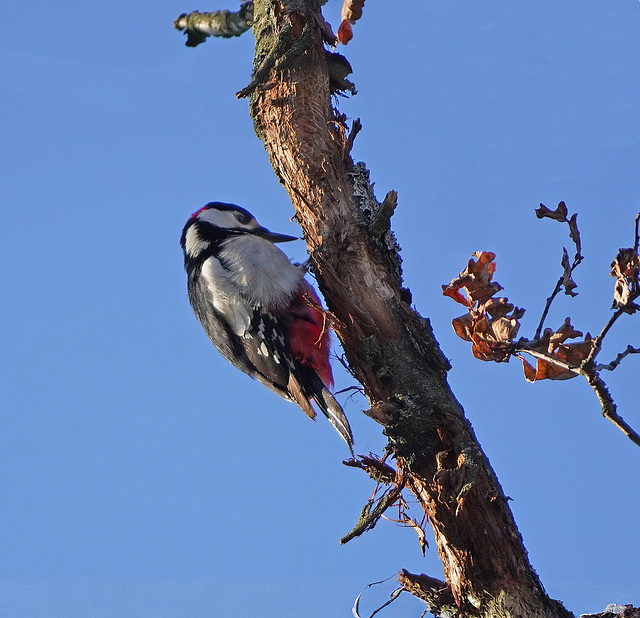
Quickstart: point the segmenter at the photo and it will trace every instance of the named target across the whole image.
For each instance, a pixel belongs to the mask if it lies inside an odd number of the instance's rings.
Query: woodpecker
[[[349,424],[343,410],[329,390],[334,381],[329,361],[330,332],[316,292],[304,277],[306,270],[304,266],[294,263],[274,244],[296,240],[296,237],[272,232],[259,224],[253,215],[242,207],[227,203],[211,202],[190,216],[183,230],[180,243],[183,250],[189,300],[195,314],[211,341],[226,360],[285,399],[294,402],[312,419],[317,415],[310,402],[315,403],[345,440],[353,456],[353,438]]]

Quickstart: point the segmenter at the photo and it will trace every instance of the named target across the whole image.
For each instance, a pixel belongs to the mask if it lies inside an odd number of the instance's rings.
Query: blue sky
[[[171,23],[183,11],[224,7],[149,2],[5,2],[2,54],[0,221],[1,322],[0,543],[0,616],[145,616],[347,616],[360,589],[403,568],[436,576],[441,572],[434,546],[422,558],[413,532],[383,521],[369,534],[340,548],[337,540],[352,527],[373,486],[365,475],[340,464],[349,453],[328,422],[311,423],[302,413],[227,365],[210,345],[189,309],[178,239],[188,214],[212,199],[242,204],[273,230],[296,235],[291,206],[253,132],[246,103],[233,96],[250,78],[253,43],[251,35],[189,49]],[[405,278],[418,310],[429,318],[453,368],[449,377],[508,495],[531,558],[549,593],[577,613],[602,610],[609,602],[640,604],[638,449],[601,416],[595,396],[583,381],[527,384],[517,363],[499,365],[476,362],[449,324],[462,311],[439,293],[478,249],[497,252],[497,277],[511,301],[527,309],[521,334],[531,336],[560,270],[561,247],[570,243],[563,225],[533,216],[540,201],[553,208],[562,199],[578,217],[586,259],[575,274],[579,297],[557,299],[548,323],[557,328],[568,314],[578,329],[597,333],[609,317],[613,285],[608,268],[618,249],[633,244],[633,217],[640,207],[640,1],[523,0],[517,3],[457,1],[386,3],[370,1],[346,49],[360,94],[339,102],[340,110],[364,123],[353,154],[369,166],[380,200],[390,188],[400,192],[394,227],[403,251]],[[624,418],[640,429],[637,389],[638,359],[630,356],[607,380]],[[359,412],[367,402],[342,396],[360,453],[383,450],[379,427]],[[620,319],[601,356],[607,362],[628,344],[640,345],[638,317]],[[379,615],[420,616],[421,604],[407,595]],[[363,613],[382,604],[393,587],[392,581],[363,594]],[[337,28],[341,2],[330,0],[325,17]],[[286,246],[293,259],[306,259],[302,242]],[[349,376],[336,369],[338,388],[351,385]]]

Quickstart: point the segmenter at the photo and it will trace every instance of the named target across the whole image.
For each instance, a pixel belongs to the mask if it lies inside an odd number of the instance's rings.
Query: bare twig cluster
[[[377,482],[372,494],[363,508],[357,523],[352,530],[342,537],[339,543],[343,544],[373,528],[381,517],[403,526],[410,527],[416,530],[423,556],[428,545],[425,532],[426,520],[418,522],[407,513],[409,507],[402,494],[408,479],[406,472],[399,468],[395,469],[386,462],[386,457],[382,459],[370,452],[369,456],[360,455],[358,459],[351,459],[344,462],[347,466],[359,468],[367,472],[371,478]],[[397,517],[393,518],[384,514],[389,508],[395,506],[398,510]]]

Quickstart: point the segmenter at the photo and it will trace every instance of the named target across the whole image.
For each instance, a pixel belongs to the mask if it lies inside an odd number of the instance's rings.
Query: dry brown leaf
[[[495,254],[491,252],[475,252],[465,268],[449,285],[443,285],[443,294],[452,298],[468,308],[468,313],[453,320],[452,325],[457,335],[461,338],[472,343],[472,352],[475,357],[485,361],[508,362],[511,352],[511,343],[517,335],[520,326],[519,319],[524,315],[524,309],[517,308],[504,297],[492,298],[503,287],[492,279],[496,269]]]
[[[536,216],[541,219],[547,217],[562,222],[566,222],[568,213],[566,205],[564,201],[561,201],[556,209],[552,211],[543,204],[541,203],[539,208],[535,210]]]
[[[496,282],[491,281],[496,268],[494,260],[496,255],[491,252],[477,252],[472,255],[478,260],[470,259],[466,268],[447,285],[442,285],[443,294],[452,298],[461,304],[469,307],[475,302],[484,302],[493,296],[503,288]],[[466,299],[459,291],[464,290],[467,295]]]
[[[581,337],[583,333],[574,329],[571,323],[570,317],[567,317],[562,326],[549,337],[548,342],[548,353],[551,354],[562,344],[568,339],[571,339]]]
[[[506,317],[500,317],[500,318],[492,320],[491,325],[493,335],[497,341],[511,341],[517,336],[520,326],[518,320]]]
[[[593,346],[593,342],[589,333],[587,333],[584,341],[560,345],[556,353],[556,357],[560,360],[577,367],[585,360],[591,351]]]
[[[565,344],[566,339],[581,337],[582,333],[574,328],[571,324],[570,318],[567,318],[561,327],[554,332],[546,328],[543,336],[535,347],[531,349],[549,356],[549,360],[537,356],[535,369],[522,355],[518,355],[522,362],[525,379],[531,382],[545,379],[556,380],[563,380],[572,378],[578,375],[572,368],[578,368],[591,352],[593,345],[591,335],[587,333],[583,341]],[[554,358],[571,367],[565,367],[553,362]]]
[[[521,356],[525,378],[528,382],[533,382],[546,379],[555,380],[563,380],[575,377],[577,374],[570,370],[564,368],[551,362],[545,361],[542,359],[537,359],[536,369]]]
[[[572,268],[570,263],[568,254],[566,248],[563,248],[563,256],[561,262],[561,264],[564,270],[562,284],[564,288],[565,294],[574,297],[579,294],[573,290],[577,287],[577,284],[573,281],[572,276]]]
[[[491,317],[496,318],[504,317],[514,308],[513,304],[509,303],[507,297],[490,298],[484,305],[484,309]]]
[[[568,222],[570,232],[570,236],[576,246],[576,259],[581,255],[581,243],[580,234],[577,225],[577,213],[574,213]]]
[[[497,319],[489,319],[485,317],[480,317],[473,322],[471,335],[472,347],[472,352],[475,357],[481,360],[499,362],[508,362],[510,354],[510,343],[517,334],[520,326],[519,322],[515,319],[505,317],[501,317]]]
[[[612,269],[610,275],[617,278],[614,289],[614,297],[613,308],[619,308],[630,314],[640,309],[639,305],[633,302],[634,297],[640,292],[640,283],[639,279],[640,267],[640,258],[635,248],[629,248],[625,249],[620,249],[618,254],[611,265]]]
[[[473,316],[469,313],[452,320],[452,325],[456,334],[461,338],[469,342],[472,342],[472,338],[474,327],[474,323]]]

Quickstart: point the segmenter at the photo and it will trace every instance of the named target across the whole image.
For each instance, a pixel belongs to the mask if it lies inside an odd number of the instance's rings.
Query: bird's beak
[[[255,234],[268,240],[273,243],[277,243],[294,241],[300,238],[292,236],[276,233],[269,230],[263,227],[258,227],[254,232]]]

